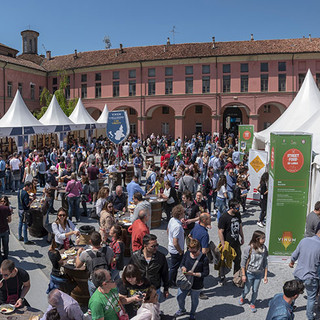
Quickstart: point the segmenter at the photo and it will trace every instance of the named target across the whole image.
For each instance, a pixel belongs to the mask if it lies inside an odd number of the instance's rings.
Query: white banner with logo
[[[256,150],[250,149],[249,154],[248,169],[249,167],[249,181],[251,185],[250,189],[248,193],[247,200],[259,201],[260,199],[260,194],[257,189],[258,186],[260,182],[260,179],[263,173],[266,172],[267,161],[268,159],[268,154],[266,151]]]

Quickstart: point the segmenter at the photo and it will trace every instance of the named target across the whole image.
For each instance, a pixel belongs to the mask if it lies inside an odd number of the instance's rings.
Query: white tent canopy
[[[295,98],[285,112],[270,126],[266,129],[260,132],[254,134],[254,148],[259,149],[263,149],[269,144],[271,132],[279,132],[302,131],[314,133],[310,131],[301,130],[305,123],[317,115],[320,111],[320,92],[317,86],[309,69],[307,73],[304,81],[300,90]]]
[[[104,108],[100,116],[97,121],[97,123],[104,124],[108,123],[107,122],[108,116],[109,111],[108,110],[107,104],[105,104]]]
[[[95,120],[93,119],[84,106],[80,97],[77,104],[75,108],[69,117],[69,118],[76,126],[75,130],[94,129],[95,129],[97,124]]]
[[[42,124],[47,125],[54,125],[55,127],[55,132],[69,131],[74,129],[74,124],[67,116],[63,111],[60,106],[54,94],[52,98],[52,99],[45,113],[39,120]]]
[[[10,107],[0,121],[0,136],[17,136],[22,135],[45,134],[54,132],[55,127],[51,125],[44,125],[34,117],[25,104],[22,98],[19,90],[17,90],[16,94],[12,102]]]

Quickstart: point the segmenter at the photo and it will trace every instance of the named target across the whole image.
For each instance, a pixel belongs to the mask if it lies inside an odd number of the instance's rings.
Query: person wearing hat
[[[315,231],[315,236],[303,238],[299,243],[296,249],[291,256],[291,262],[289,263],[289,267],[293,268],[296,261],[298,260],[297,266],[294,271],[295,278],[301,280],[304,284],[307,294],[307,304],[306,311],[307,319],[311,320],[315,319],[314,312],[315,303],[316,303],[317,294],[319,287],[319,273],[318,269],[320,261],[320,224],[319,222]]]

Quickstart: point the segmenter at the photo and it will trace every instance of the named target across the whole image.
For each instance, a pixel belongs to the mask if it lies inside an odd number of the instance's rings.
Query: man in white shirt
[[[179,268],[183,257],[184,251],[184,232],[181,220],[184,216],[185,209],[182,205],[178,205],[173,208],[172,213],[172,217],[169,222],[167,231],[168,235],[168,250],[171,256],[171,259],[169,273],[169,282],[170,286],[175,286],[178,268]]]
[[[13,154],[13,158],[10,161],[10,168],[12,175],[12,191],[14,192],[20,189],[20,187],[21,171],[20,173],[21,162],[18,157],[18,155],[16,152]]]

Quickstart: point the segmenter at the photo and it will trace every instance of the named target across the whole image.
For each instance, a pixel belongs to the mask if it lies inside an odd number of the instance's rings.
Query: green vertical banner
[[[239,132],[239,151],[245,152],[249,152],[249,151],[252,147],[253,140],[254,134],[254,125],[240,125],[238,126]]]
[[[301,133],[271,133],[270,138],[270,153],[269,174],[268,191],[266,243],[268,244],[269,253],[273,260],[282,260],[291,255],[296,248],[300,240],[304,237],[305,225],[307,211],[312,145],[312,135]]]

